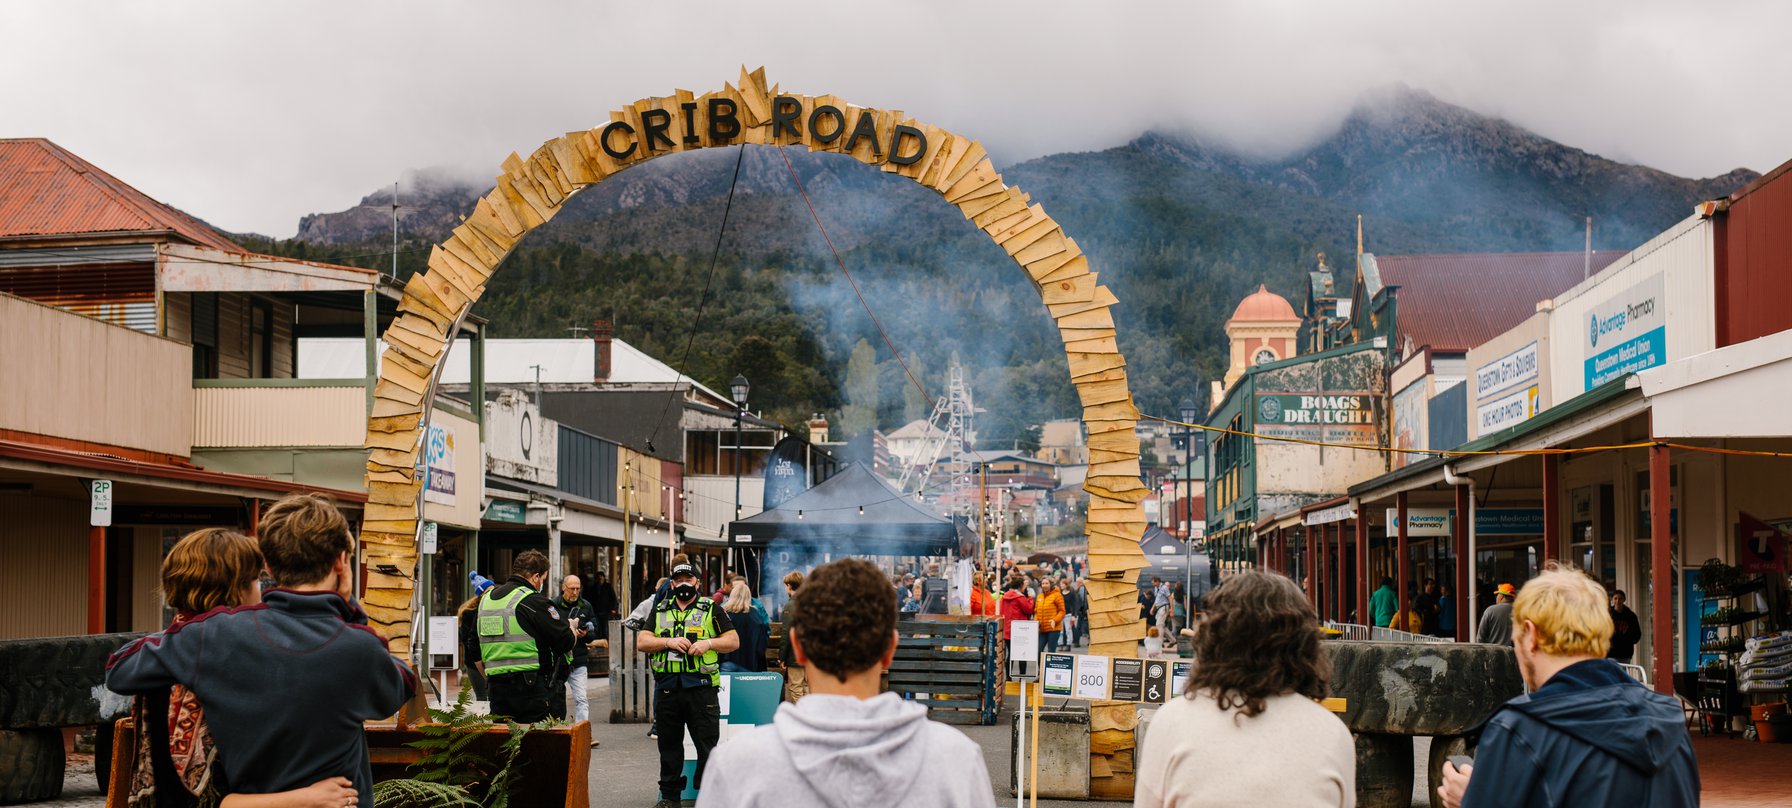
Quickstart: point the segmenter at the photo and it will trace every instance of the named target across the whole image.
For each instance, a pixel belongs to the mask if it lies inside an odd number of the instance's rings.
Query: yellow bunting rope
[[[1781,458],[1792,458],[1792,452],[1732,449],[1700,446],[1654,440],[1612,445],[1511,450],[1448,450],[1410,449],[1382,446],[1368,446],[1267,435],[1252,432],[1185,422],[1141,413],[1141,418],[1169,425],[1235,436],[1305,445],[1377,452],[1440,457],[1573,455],[1661,446],[1676,450],[1742,456]]]

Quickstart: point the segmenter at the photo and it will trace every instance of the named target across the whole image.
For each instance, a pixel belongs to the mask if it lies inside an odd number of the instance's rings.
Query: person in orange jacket
[[[972,587],[969,600],[969,614],[976,616],[1000,616],[1000,609],[994,591],[995,580],[993,576],[986,578],[979,574],[976,581]]]
[[[1066,610],[1062,594],[1058,590],[1055,580],[1047,576],[1042,583],[1042,592],[1037,601],[1035,617],[1040,622],[1041,645],[1045,652],[1056,652]]]

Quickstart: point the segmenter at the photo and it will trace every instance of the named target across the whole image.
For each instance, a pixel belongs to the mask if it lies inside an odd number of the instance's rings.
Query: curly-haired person
[[[1342,721],[1315,701],[1325,696],[1331,671],[1319,644],[1317,616],[1297,586],[1285,576],[1259,572],[1235,574],[1208,596],[1206,610],[1200,614],[1194,642],[1195,667],[1182,697],[1170,699],[1152,721],[1137,768],[1135,806],[1233,806],[1252,805],[1354,807],[1356,762],[1352,737]]]
[[[927,719],[925,709],[892,693],[879,693],[879,675],[891,665],[897,645],[895,590],[877,568],[859,559],[845,559],[817,567],[801,584],[799,610],[789,618],[787,630],[796,660],[804,669],[811,692],[798,704],[782,704],[771,725],[755,728],[715,748],[702,781],[698,805],[737,808],[859,808],[870,805],[910,804],[946,808],[994,808],[994,795],[980,748],[958,730]]]

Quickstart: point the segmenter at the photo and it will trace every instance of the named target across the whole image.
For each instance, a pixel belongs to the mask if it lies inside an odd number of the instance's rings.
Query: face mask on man
[[[673,586],[672,591],[676,598],[681,601],[685,601],[690,600],[696,597],[698,593],[697,587],[693,584],[689,583],[680,583]]]

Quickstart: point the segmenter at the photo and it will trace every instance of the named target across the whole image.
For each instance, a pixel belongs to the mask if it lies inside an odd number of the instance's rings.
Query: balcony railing
[[[366,387],[363,379],[193,379],[193,446],[204,448],[355,447],[363,445],[366,426]]]
[[[0,430],[67,439],[184,457],[191,453],[193,400],[187,384],[191,369],[191,348],[181,343],[0,293]]]

